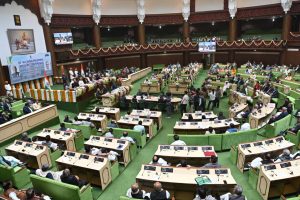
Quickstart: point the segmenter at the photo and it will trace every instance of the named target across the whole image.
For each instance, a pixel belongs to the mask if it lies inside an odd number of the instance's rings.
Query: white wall
[[[145,9],[146,15],[149,14],[158,14],[175,13],[181,13],[182,11],[182,0],[145,0]]]
[[[7,57],[11,56],[10,46],[9,45],[7,33],[7,29],[33,29],[34,31],[34,35],[36,52],[46,52],[46,48],[44,36],[42,27],[38,22],[37,16],[30,11],[31,10],[25,9],[23,6],[17,5],[13,0],[12,4],[5,4],[5,6],[0,6],[0,42],[1,51],[0,52],[0,57],[2,65],[7,65]],[[20,15],[21,22],[21,26],[16,26],[15,27],[13,15],[15,14]]]
[[[53,3],[53,13],[56,14],[63,14],[80,15],[92,15],[91,0],[55,0]]]
[[[136,15],[137,13],[137,1],[135,0],[102,0],[102,6],[101,11],[102,9],[102,15]]]
[[[259,6],[273,4],[279,3],[282,1],[278,0],[237,0],[237,7],[239,8],[246,7]]]
[[[195,3],[195,11],[197,12],[206,11],[223,10],[224,8],[224,0],[196,0]]]

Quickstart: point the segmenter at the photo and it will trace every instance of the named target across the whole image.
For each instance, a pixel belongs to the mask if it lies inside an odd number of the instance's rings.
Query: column
[[[93,30],[93,34],[94,44],[97,50],[98,49],[101,47],[101,34],[100,27],[98,25],[94,24]]]
[[[189,32],[190,34],[189,27],[189,23],[185,21],[183,23],[183,42],[191,41],[190,40],[190,35]]]
[[[145,54],[140,54],[140,68],[143,68],[141,69],[149,67],[147,65],[147,59],[146,61],[147,55]]]
[[[145,27],[144,23],[139,23],[138,28],[138,37],[139,41],[138,41],[140,45],[145,45]]]
[[[288,64],[286,62],[285,64],[286,57],[287,49],[283,49],[280,54],[280,65]]]
[[[50,26],[46,24],[43,24],[43,29],[44,35],[47,51],[51,53],[52,67],[53,72],[53,76],[56,77],[58,76],[58,69],[56,65],[56,57],[53,45],[52,36],[53,38],[50,28]]]
[[[235,51],[234,50],[230,50],[228,56],[229,56],[228,61],[228,62],[232,63],[235,62]]]
[[[292,19],[290,14],[285,14],[283,18],[282,33],[282,40],[288,40],[289,34],[291,30],[291,25]]]
[[[0,80],[0,95],[2,96],[6,95],[5,89],[4,87],[6,79],[5,75],[6,73],[4,72],[4,68],[1,64],[1,61],[0,63],[0,75],[1,73]],[[7,81],[9,81],[8,79]]]
[[[186,66],[190,63],[190,52],[188,51],[184,51],[183,54],[183,65]]]
[[[237,22],[236,18],[232,19],[231,19],[229,23],[229,28],[228,41],[235,41],[237,38]]]

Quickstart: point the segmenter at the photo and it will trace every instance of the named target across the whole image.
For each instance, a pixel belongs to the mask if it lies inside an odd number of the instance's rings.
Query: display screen
[[[199,42],[199,46],[198,51],[201,52],[216,52],[216,42]]]
[[[197,170],[197,174],[199,175],[204,174],[209,174],[209,170]]]
[[[161,168],[161,172],[164,173],[173,173],[173,168]]]
[[[51,76],[53,75],[51,58],[51,54],[49,53],[39,53],[35,54],[21,55],[16,55],[8,57],[7,59],[8,67],[11,83],[12,84],[20,83],[45,77],[46,76]]]
[[[54,36],[55,45],[60,45],[73,44],[73,40],[72,33],[70,32],[67,32],[63,33],[55,33],[53,34]]]

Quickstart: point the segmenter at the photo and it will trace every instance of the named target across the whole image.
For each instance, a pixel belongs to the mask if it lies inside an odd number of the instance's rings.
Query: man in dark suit
[[[11,112],[11,105],[7,99],[5,99],[3,103],[3,110],[6,112]]]
[[[281,113],[279,115],[275,116],[274,116],[269,120],[268,124],[271,124],[279,120],[284,118],[285,117],[290,113],[287,112],[287,108],[285,107],[283,107]]]
[[[29,103],[25,103],[24,107],[23,108],[23,112],[24,114],[28,114],[32,112],[32,108],[31,110]]]

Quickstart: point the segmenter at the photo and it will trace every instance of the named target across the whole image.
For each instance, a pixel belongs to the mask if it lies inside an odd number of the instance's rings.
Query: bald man
[[[150,194],[150,199],[153,200],[169,200],[170,198],[170,194],[167,190],[163,190],[162,188],[162,184],[159,182],[155,182],[154,185],[154,192],[153,190]]]
[[[138,183],[135,183],[130,186],[132,187],[128,189],[126,195],[127,197],[131,198],[140,199],[144,199],[146,195],[146,192],[144,190],[140,190],[139,187]]]

